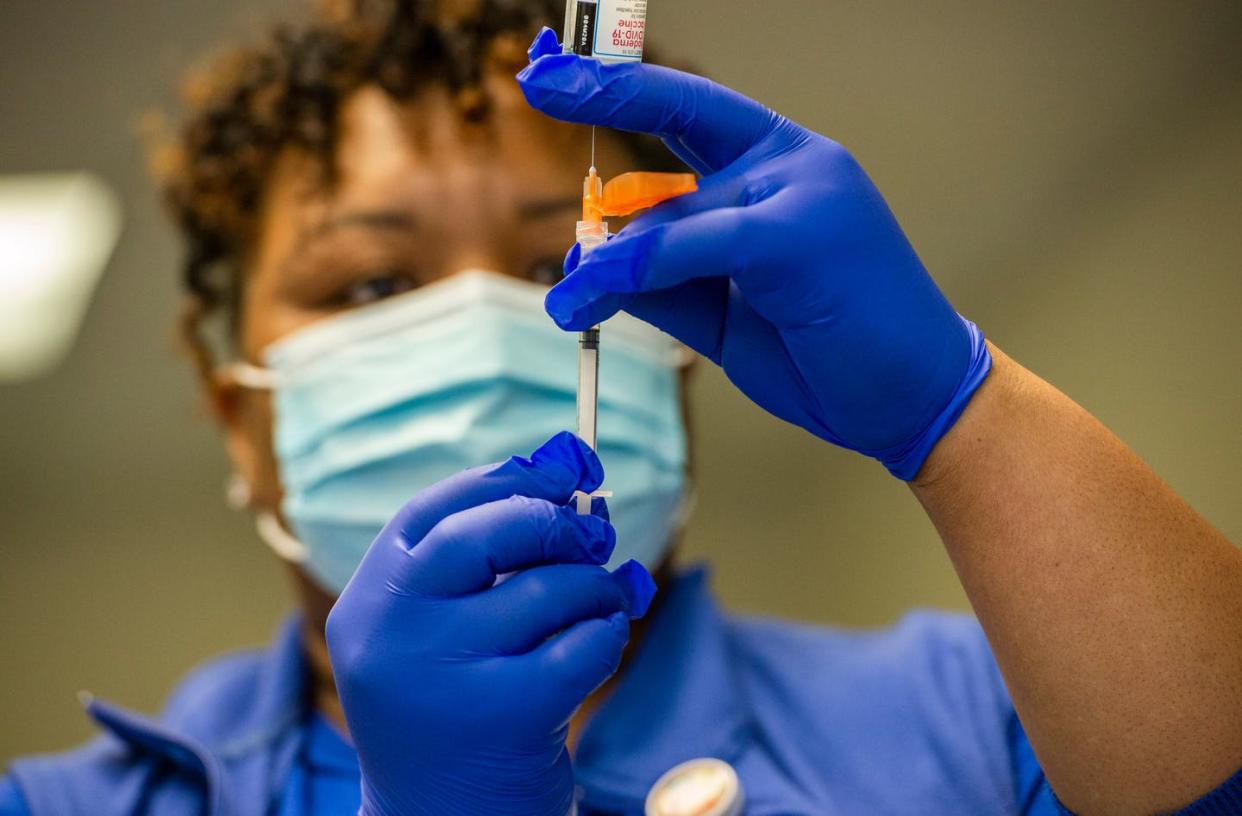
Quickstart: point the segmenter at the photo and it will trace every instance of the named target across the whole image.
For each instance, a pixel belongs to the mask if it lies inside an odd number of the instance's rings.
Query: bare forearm
[[[1242,555],[1101,424],[1062,394],[993,348],[995,368],[953,430],[940,442],[912,487],[940,533],[993,648],[1017,708],[1046,774],[1065,803],[1082,814],[1144,813],[1181,807],[1217,786],[1242,763]]]

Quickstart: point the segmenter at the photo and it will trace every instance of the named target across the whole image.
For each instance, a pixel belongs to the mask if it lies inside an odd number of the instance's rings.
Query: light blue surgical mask
[[[280,555],[299,562],[324,588],[340,594],[380,528],[418,491],[462,469],[530,453],[555,433],[574,427],[577,337],[557,329],[543,311],[544,286],[493,273],[468,270],[406,294],[314,323],[273,344],[264,353],[265,368],[233,367],[240,384],[274,388],[274,444],[284,490],[282,510],[292,536],[270,517],[260,517],[259,531]],[[665,335],[624,314],[604,323],[599,382],[598,451],[605,469],[610,514],[618,535],[612,566],[632,557],[653,568],[667,551],[680,520],[685,482],[686,445],[680,405],[677,346]]]

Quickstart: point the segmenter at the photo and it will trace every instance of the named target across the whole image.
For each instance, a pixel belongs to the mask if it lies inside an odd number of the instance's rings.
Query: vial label
[[[572,30],[566,32],[565,41],[568,50],[583,56],[610,62],[629,61],[642,61],[647,5],[647,0],[569,0],[571,7],[566,21]]]
[[[595,54],[599,57],[608,57],[620,60],[642,61],[647,5],[647,0],[601,0],[595,38]]]

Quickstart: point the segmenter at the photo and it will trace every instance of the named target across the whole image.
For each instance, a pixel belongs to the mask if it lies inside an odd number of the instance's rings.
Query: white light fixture
[[[64,358],[77,335],[92,294],[118,237],[122,217],[116,198],[100,180],[86,173],[0,176],[0,382],[29,379],[48,372]]]

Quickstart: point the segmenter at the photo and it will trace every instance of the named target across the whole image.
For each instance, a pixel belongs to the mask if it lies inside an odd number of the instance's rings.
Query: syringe
[[[608,225],[603,216],[624,217],[674,197],[694,191],[698,187],[692,174],[633,172],[624,174],[604,185],[593,164],[584,180],[582,220],[577,222],[576,235],[582,258],[607,242]],[[577,412],[577,435],[593,449],[597,449],[598,386],[601,328],[596,325],[579,333]],[[597,491],[589,495],[581,492],[575,494],[575,506],[578,514],[589,514],[592,496],[611,496],[607,491]]]
[[[600,326],[596,325],[579,333],[577,409],[577,435],[593,450],[597,449],[598,388]],[[583,256],[607,241],[608,224],[601,220],[603,189],[602,184],[593,163],[584,182],[583,219],[576,224],[576,238]],[[590,514],[592,497],[597,495],[608,496],[608,492],[598,491],[589,495],[580,491],[576,495],[576,510],[581,515]]]
[[[567,0],[563,38],[563,51],[604,62],[639,62],[642,58],[648,0]],[[579,383],[577,399],[577,428],[579,437],[595,450],[598,400],[599,325],[579,333]],[[578,223],[577,237],[583,256],[607,241],[607,224],[602,222],[603,188],[595,167],[595,126],[591,128],[591,164],[584,188],[583,220]],[[576,509],[579,514],[589,514],[591,497],[579,492],[576,497]],[[594,495],[609,495],[598,490]]]

